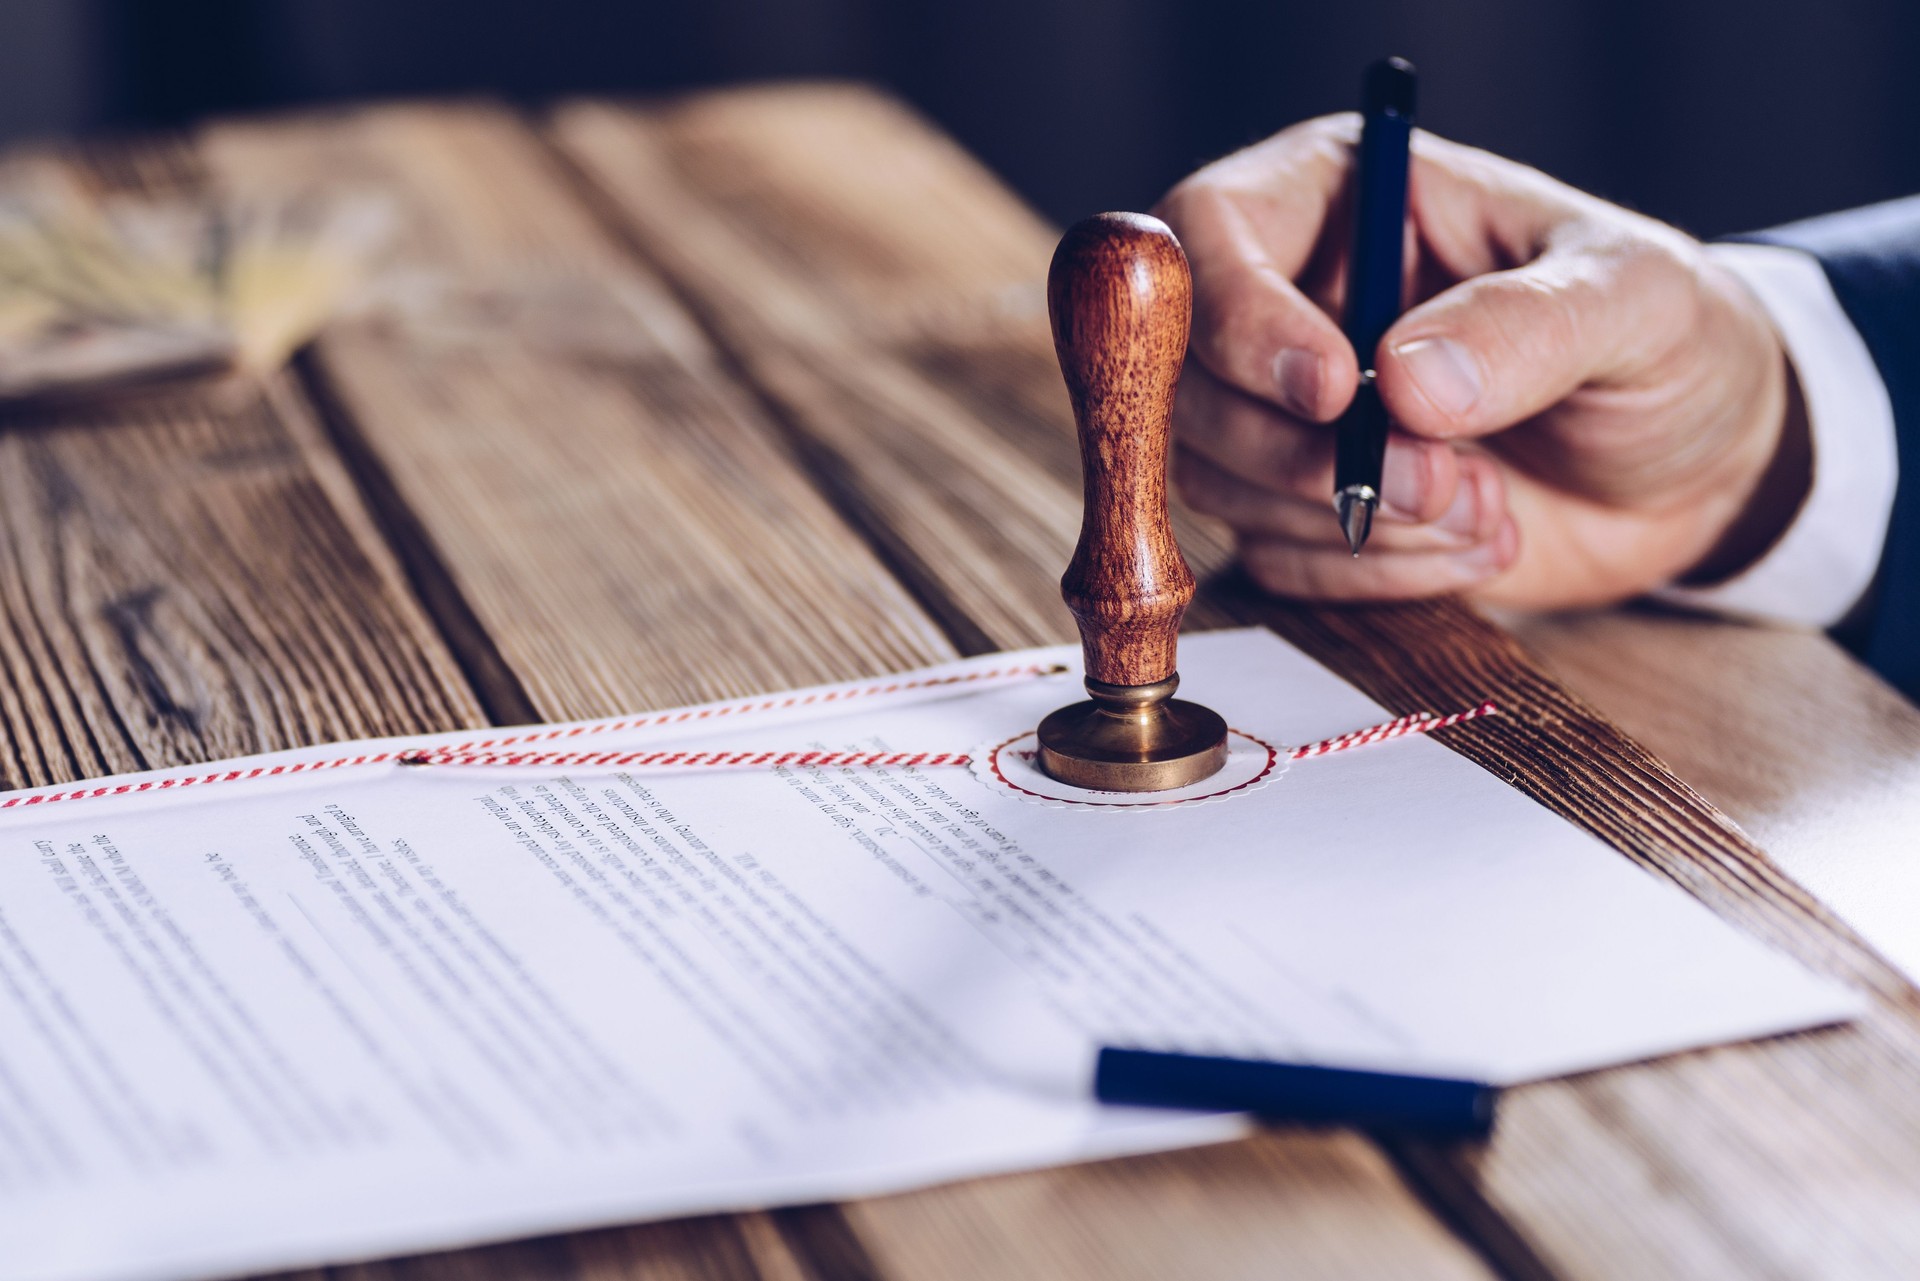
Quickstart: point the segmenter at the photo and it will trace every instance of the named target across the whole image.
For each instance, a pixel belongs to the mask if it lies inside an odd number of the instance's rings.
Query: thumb
[[[1538,415],[1586,384],[1624,381],[1682,340],[1693,315],[1691,275],[1680,254],[1664,244],[1617,243],[1596,248],[1551,249],[1523,267],[1481,275],[1448,289],[1402,316],[1381,340],[1377,371],[1382,398],[1395,421],[1413,434],[1442,439],[1482,436]]]

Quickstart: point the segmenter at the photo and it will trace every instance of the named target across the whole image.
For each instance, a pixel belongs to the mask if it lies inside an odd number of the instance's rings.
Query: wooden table
[[[531,119],[488,104],[394,106],[210,126],[189,136],[9,157],[0,184],[79,183],[91,192],[272,191],[321,183],[383,190],[400,211],[399,261],[380,304],[335,325],[284,374],[175,390],[93,409],[16,415],[0,438],[0,763],[7,785],[35,784],[357,736],[606,714],[880,672],[1073,635],[1054,585],[1078,526],[1077,460],[1045,326],[1042,280],[1053,234],[962,153],[894,103],[858,87],[762,88],[634,107],[583,101]],[[1279,1130],[1223,1147],[981,1180],[874,1200],[612,1229],[343,1271],[353,1276],[654,1278],[1767,1277],[1920,1276],[1920,993],[1675,775],[1550,677],[1508,634],[1455,602],[1337,611],[1264,601],[1232,576],[1219,531],[1186,521],[1182,540],[1206,584],[1189,626],[1265,622],[1402,712],[1498,698],[1508,713],[1453,744],[1771,943],[1872,993],[1874,1012],[1857,1026],[1708,1051],[1513,1091],[1490,1145],[1381,1144],[1347,1130]],[[1816,704],[1830,750],[1896,773],[1920,753],[1913,710],[1821,641],[1648,615],[1530,622],[1531,640],[1746,820],[1810,842],[1792,748],[1763,740],[1729,751],[1726,727],[1759,733]],[[1755,704],[1754,679],[1785,680],[1791,699]]]

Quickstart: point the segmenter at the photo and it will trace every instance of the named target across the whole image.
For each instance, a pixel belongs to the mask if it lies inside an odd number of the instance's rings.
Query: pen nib
[[[1357,557],[1368,538],[1377,498],[1372,489],[1366,486],[1351,486],[1336,495],[1335,504],[1340,523],[1353,555]]]

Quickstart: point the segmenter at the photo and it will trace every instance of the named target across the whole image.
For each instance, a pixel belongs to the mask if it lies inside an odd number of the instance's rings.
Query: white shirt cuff
[[[1737,576],[1709,587],[1665,589],[1657,597],[1687,607],[1816,629],[1829,628],[1845,618],[1870,588],[1879,564],[1894,501],[1898,464],[1894,419],[1885,385],[1860,335],[1844,313],[1817,259],[1796,250],[1766,245],[1717,244],[1707,251],[1742,280],[1765,307],[1798,377],[1812,433],[1813,486],[1792,524],[1765,555]]]

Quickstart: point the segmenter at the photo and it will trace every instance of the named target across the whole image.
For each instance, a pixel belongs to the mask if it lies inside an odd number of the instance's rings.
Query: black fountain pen
[[[1380,340],[1401,311],[1409,158],[1416,85],[1414,68],[1402,58],[1389,58],[1369,66],[1364,79],[1362,132],[1358,151],[1356,210],[1343,329],[1361,365],[1361,380],[1353,401],[1336,425],[1335,509],[1353,554],[1358,556],[1368,537],[1381,492],[1383,458],[1390,426],[1376,386],[1373,365]]]

